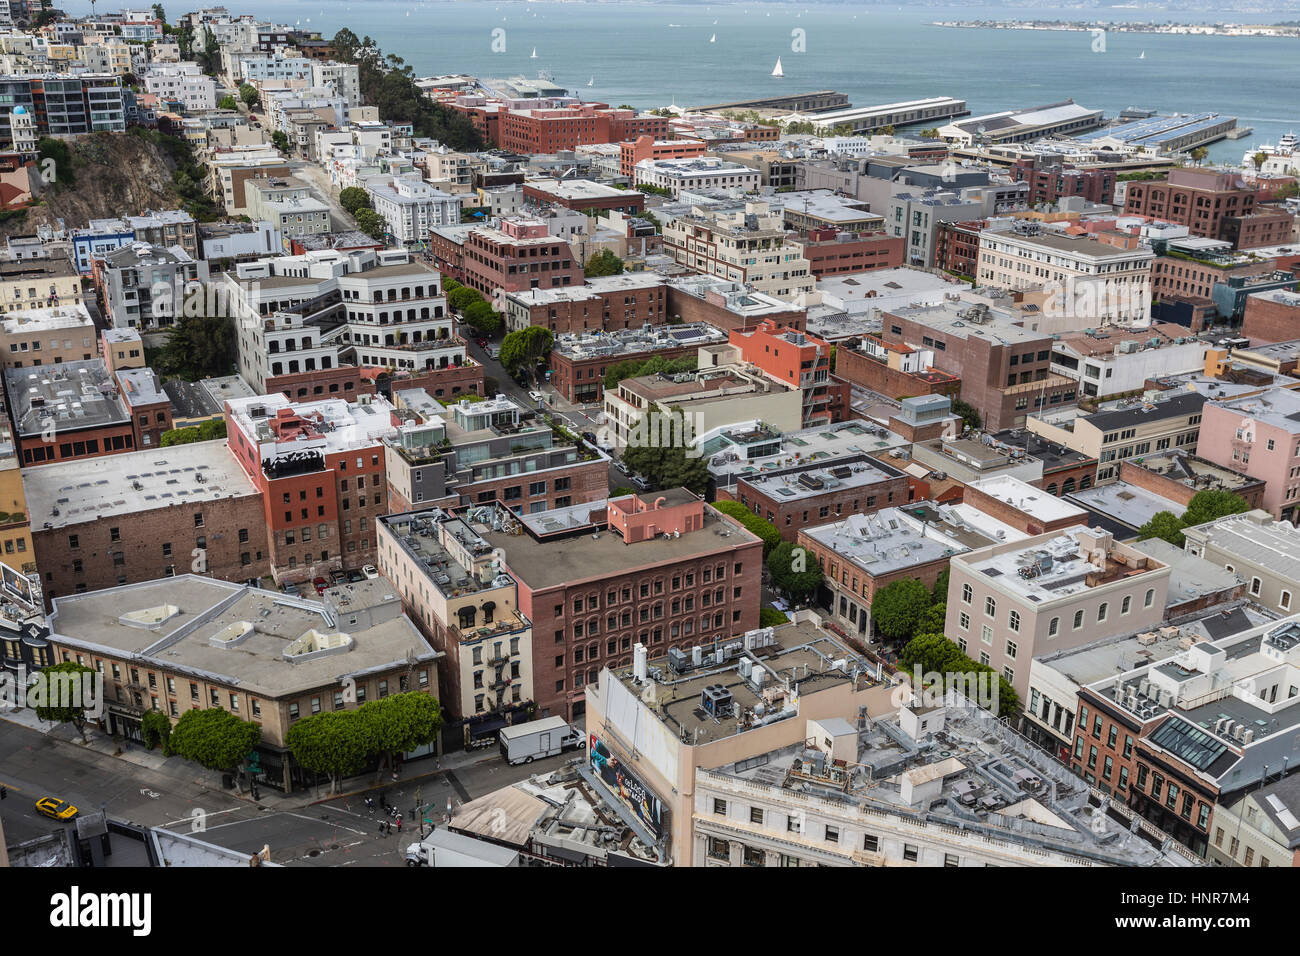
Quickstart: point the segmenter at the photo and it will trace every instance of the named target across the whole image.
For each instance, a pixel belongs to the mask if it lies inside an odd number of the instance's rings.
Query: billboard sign
[[[34,609],[37,603],[31,583],[27,577],[11,568],[7,564],[0,563],[0,589],[6,597],[10,597],[20,602],[30,609]]]
[[[609,747],[596,734],[589,734],[589,757],[592,770],[649,831],[658,843],[663,837],[663,805],[656,795],[623,765],[622,761],[612,754]]]

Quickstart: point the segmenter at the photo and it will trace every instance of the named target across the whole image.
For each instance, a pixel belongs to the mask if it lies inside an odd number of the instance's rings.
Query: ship
[[[1300,153],[1300,137],[1293,131],[1284,135],[1278,140],[1277,145],[1265,144],[1253,149],[1248,149],[1243,156],[1242,165],[1247,168],[1253,167],[1255,154],[1263,153],[1269,158],[1288,158]]]
[[[771,75],[771,76],[780,78],[784,76],[780,57],[779,56]]]

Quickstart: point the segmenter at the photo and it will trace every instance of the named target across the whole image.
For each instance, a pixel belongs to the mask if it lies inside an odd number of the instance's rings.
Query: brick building
[[[1248,216],[1256,210],[1257,191],[1246,183],[1239,172],[1205,169],[1182,168],[1171,170],[1165,181],[1131,181],[1126,184],[1123,212],[1129,215],[1139,215],[1187,226],[1193,236],[1225,240],[1225,220],[1232,217]]]
[[[842,421],[848,416],[851,389],[848,384],[832,380],[829,370],[831,346],[825,341],[797,330],[783,327],[771,320],[765,320],[752,330],[730,330],[729,342],[735,351],[738,362],[755,366],[767,376],[789,387],[802,390],[804,399],[803,428]]]
[[[886,343],[876,335],[864,335],[856,347],[851,341],[837,346],[835,378],[898,399],[912,396],[945,395],[953,398],[960,397],[961,381],[959,376],[928,366],[926,352],[898,342]]]
[[[514,331],[535,325],[550,329],[555,334],[578,333],[597,330],[638,329],[665,324],[666,318],[667,291],[663,277],[655,273],[643,272],[593,278],[569,286],[512,290],[505,294],[503,312],[507,330]]]
[[[574,258],[568,243],[560,237],[549,235],[545,221],[528,218],[501,218],[496,227],[476,228],[465,234],[463,246],[463,282],[489,298],[495,297],[499,291],[511,292],[581,285],[584,278],[581,266]]]
[[[941,221],[937,227],[935,243],[935,267],[964,276],[975,277],[978,264],[981,231],[988,227],[988,220],[972,220],[957,222]]]
[[[658,139],[666,138],[669,132],[668,118],[638,114],[634,110],[601,108],[588,103],[576,106],[535,109],[512,109],[505,112],[500,121],[498,133],[500,148],[525,154],[551,154],[585,144],[622,142],[646,135]]]
[[[1185,509],[1197,492],[1209,490],[1223,490],[1239,496],[1246,501],[1250,511],[1263,507],[1266,482],[1198,456],[1176,451],[1170,451],[1119,462],[1118,480],[1154,493],[1179,504]]]
[[[842,233],[832,228],[812,229],[801,245],[804,258],[808,260],[811,273],[818,278],[823,276],[901,267],[904,263],[905,239],[882,232],[866,234]]]
[[[391,404],[377,396],[359,396],[353,405],[337,398],[297,404],[278,393],[226,401],[225,416],[230,449],[263,499],[263,515],[271,571],[277,582],[310,580],[337,570],[354,570],[374,561],[374,519],[388,512],[383,438],[393,435],[396,421]]]
[[[705,156],[706,144],[700,140],[688,139],[657,139],[648,135],[641,135],[630,141],[619,142],[619,172],[622,176],[632,178],[637,162],[648,159],[683,159]]]
[[[159,451],[142,451],[23,469],[23,484],[33,526],[33,546],[47,602],[57,596],[114,587],[194,571],[225,580],[240,581],[269,573],[263,498],[243,472],[222,440],[170,446],[161,460]]]
[[[1009,173],[1015,181],[1029,183],[1030,190],[1026,200],[1032,205],[1044,204],[1053,206],[1060,198],[1079,196],[1092,203],[1107,204],[1112,203],[1117,173],[1113,170],[1103,168],[1079,169],[1068,163],[1054,163],[1039,165],[1043,158],[1036,156],[1019,160],[1011,166]]]
[[[1255,293],[1247,295],[1241,334],[1251,340],[1252,345],[1261,345],[1295,340],[1300,334],[1300,293],[1279,289],[1266,292]]]
[[[727,331],[752,328],[769,318],[784,327],[801,331],[806,329],[807,311],[769,295],[757,292],[740,283],[711,277],[692,277],[670,281],[667,287],[666,315],[687,324],[706,323]]]
[[[648,360],[655,357],[672,360],[695,355],[702,345],[718,345],[726,342],[726,333],[706,324],[688,326],[676,325],[669,328],[642,329],[630,328],[613,332],[594,331],[576,334],[569,333],[557,335],[549,356],[551,374],[549,383],[568,401],[578,403],[599,402],[603,397],[605,372],[623,362]]]
[[[585,213],[589,210],[622,212],[626,215],[636,215],[645,209],[645,194],[636,191],[621,189],[587,180],[527,179],[522,186],[525,205],[534,208],[556,205],[572,210]]]
[[[758,627],[762,541],[685,489],[668,489],[643,498],[635,495],[609,501],[605,515],[586,506],[517,519],[522,528],[481,529],[482,538],[505,555],[504,570],[518,582],[519,611],[533,623],[533,684],[539,716],[559,715],[571,720],[585,713],[585,685],[596,681],[601,669],[631,663],[633,643],[645,644],[653,654],[729,638]],[[564,516],[556,531],[548,517]]]
[[[908,480],[906,475],[892,466],[862,454],[826,465],[819,463],[804,463],[738,479],[733,497],[756,514],[775,525],[784,540],[793,542],[803,529],[838,519],[846,515],[865,514],[908,502]]]
[[[1225,217],[1222,229],[1223,238],[1239,250],[1268,247],[1291,242],[1295,225],[1295,215],[1278,206],[1258,207],[1255,212],[1243,215]]]

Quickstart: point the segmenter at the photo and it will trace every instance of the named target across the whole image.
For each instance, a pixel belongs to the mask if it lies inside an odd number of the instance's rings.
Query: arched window
[[[1067,494],[1072,493],[1076,487],[1076,481],[1071,477],[1071,478],[1066,479],[1062,487],[1062,494]]]

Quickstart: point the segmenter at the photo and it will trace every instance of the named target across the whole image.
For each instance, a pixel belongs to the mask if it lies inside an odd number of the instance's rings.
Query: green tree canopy
[[[364,188],[351,186],[340,191],[339,202],[348,213],[354,217],[360,208],[373,209],[371,198]]]
[[[41,669],[37,683],[27,689],[28,700],[40,720],[55,723],[71,723],[81,736],[82,742],[86,741],[85,729],[87,704],[94,706],[98,702],[93,699],[96,673],[92,668],[70,661],[65,661]]]
[[[436,736],[443,722],[438,701],[429,695],[418,692],[405,692],[363,704],[355,713],[362,722],[369,752],[383,754],[391,767],[395,755],[411,751],[432,741]]]
[[[378,213],[369,208],[359,208],[354,215],[358,229],[374,240],[383,241],[387,233],[387,223]]]
[[[982,418],[976,408],[958,397],[951,400],[951,409],[952,413],[961,417],[965,429],[976,430],[982,428]]]
[[[186,710],[172,730],[170,741],[171,752],[193,761],[210,770],[231,772],[235,776],[236,786],[242,791],[239,780],[241,769],[261,738],[261,729],[256,723],[242,720],[219,707]]]
[[[773,548],[767,559],[767,566],[774,585],[796,603],[805,603],[813,598],[822,582],[822,573],[815,559],[806,549],[791,542],[784,541]]]
[[[944,676],[944,691],[955,687],[960,690],[965,689],[958,684],[964,674],[984,674],[991,685],[996,680],[998,716],[1013,717],[1019,709],[1019,696],[1010,683],[1001,675],[996,674],[991,667],[974,662],[963,654],[958,646],[940,633],[922,633],[912,638],[903,648],[899,656],[899,663],[904,669],[924,672],[936,672]]]
[[[1205,523],[1227,515],[1243,513],[1250,509],[1246,499],[1230,491],[1218,489],[1208,489],[1195,493],[1182,517],[1184,525],[1189,527]]]
[[[712,503],[715,509],[737,520],[747,529],[759,537],[763,541],[764,555],[769,554],[782,540],[780,532],[775,525],[751,511],[738,501],[730,500],[723,500]]]
[[[274,147],[279,151],[287,155],[290,151],[290,147],[287,135],[283,130],[274,130],[271,135],[271,140]]]
[[[164,344],[158,351],[151,362],[154,369],[163,377],[179,377],[189,381],[196,381],[202,378],[230,373],[235,363],[236,338],[234,322],[229,318],[222,316],[200,316],[182,315],[176,318]]]
[[[653,489],[684,487],[698,495],[704,495],[707,491],[709,475],[706,458],[698,453],[698,446],[687,447],[694,437],[685,430],[680,412],[663,415],[656,412],[647,414],[632,430],[634,438],[625,448],[622,455],[622,462],[628,473],[643,476]]]
[[[789,617],[785,612],[770,606],[762,606],[760,610],[759,627],[774,627],[782,625],[789,622]]]
[[[221,98],[217,105],[218,108],[224,110],[237,110],[237,104],[235,98],[229,94]]]
[[[259,94],[257,89],[249,83],[241,83],[238,88],[238,94],[247,107],[252,108],[259,102]]]
[[[537,366],[550,351],[553,345],[553,334],[549,329],[539,326],[531,326],[527,328],[508,333],[503,339],[498,356],[503,367],[512,375],[526,375],[533,384],[537,381]]]
[[[161,711],[151,710],[141,718],[141,733],[145,747],[149,750],[153,750],[161,745],[163,752],[168,754],[170,736],[172,725],[169,717]]]
[[[896,581],[876,592],[871,603],[871,618],[876,629],[887,638],[895,640],[905,640],[913,635],[931,607],[931,593],[919,580],[909,578]]]
[[[589,278],[618,275],[624,273],[624,261],[608,249],[603,249],[589,258],[584,268],[584,276]]]
[[[942,603],[946,604],[950,578],[950,570],[946,566],[939,574],[931,591],[931,598],[933,603],[937,604]]]
[[[160,442],[162,447],[226,438],[226,420],[218,418],[205,421],[196,426],[191,426],[167,431],[162,434]]]
[[[477,290],[470,287],[457,285],[446,293],[449,307],[458,312],[462,312],[472,303],[485,301],[482,296]]]
[[[1177,547],[1182,548],[1186,542],[1183,531],[1186,526],[1182,519],[1168,510],[1158,512],[1139,528],[1138,540],[1145,540],[1153,537],[1162,539]]]
[[[337,793],[341,779],[363,771],[370,753],[371,741],[366,718],[357,710],[321,711],[296,723],[289,729],[285,741],[297,762],[312,773],[328,775],[331,793]]]
[[[653,374],[674,374],[695,370],[697,366],[697,356],[692,355],[670,360],[658,355],[646,360],[629,359],[608,368],[604,380],[604,389],[615,390],[624,379]]]
[[[464,310],[463,317],[466,322],[481,334],[485,336],[492,336],[501,330],[504,324],[501,314],[492,308],[488,302],[481,300],[470,303]]]

